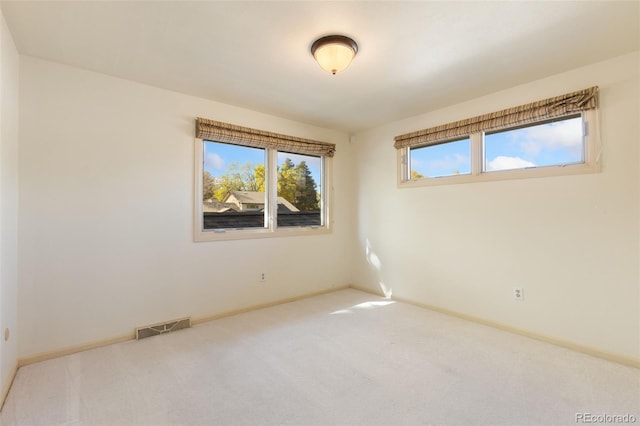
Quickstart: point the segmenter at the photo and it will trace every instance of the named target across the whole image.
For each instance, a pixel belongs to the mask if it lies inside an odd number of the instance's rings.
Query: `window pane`
[[[584,143],[582,117],[575,117],[567,119],[510,130],[486,134],[484,138],[484,171],[489,172],[494,171],[580,163],[584,163]]]
[[[470,174],[471,170],[470,155],[470,138],[435,145],[410,149],[409,153],[410,157],[409,165],[410,175],[410,179],[430,178],[463,174]]]
[[[203,219],[204,229],[224,229],[261,228],[266,227],[265,214],[265,149],[246,147],[208,141],[204,141],[203,166]]]
[[[306,226],[320,226],[324,223],[321,213],[322,198],[322,157],[289,153],[278,151],[277,156],[277,198],[277,227]]]

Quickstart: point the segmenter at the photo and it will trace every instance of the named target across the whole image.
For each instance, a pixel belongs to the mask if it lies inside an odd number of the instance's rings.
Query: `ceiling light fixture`
[[[322,68],[328,72],[335,74],[347,68],[358,51],[358,47],[355,41],[348,37],[340,35],[329,35],[316,40],[311,47],[311,53]]]

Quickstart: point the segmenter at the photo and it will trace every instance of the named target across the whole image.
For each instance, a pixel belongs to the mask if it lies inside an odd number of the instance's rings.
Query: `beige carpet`
[[[131,341],[24,367],[19,371],[0,418],[2,425],[432,425],[576,425],[576,414],[605,415],[633,415],[640,424],[640,374],[638,370],[405,304],[397,303],[354,290],[345,290],[210,322],[197,327],[139,341]]]

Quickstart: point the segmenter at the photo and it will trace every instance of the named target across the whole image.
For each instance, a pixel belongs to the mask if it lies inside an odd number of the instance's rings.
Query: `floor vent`
[[[167,322],[141,327],[136,328],[136,338],[137,340],[170,332],[191,327],[191,318],[185,318],[181,319],[173,320]]]

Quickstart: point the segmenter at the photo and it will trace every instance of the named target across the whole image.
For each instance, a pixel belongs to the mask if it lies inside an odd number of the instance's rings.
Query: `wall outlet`
[[[266,280],[266,273],[264,272],[260,272],[259,277],[259,282],[265,282]]]
[[[515,300],[522,301],[524,297],[523,288],[513,288],[513,296]]]

